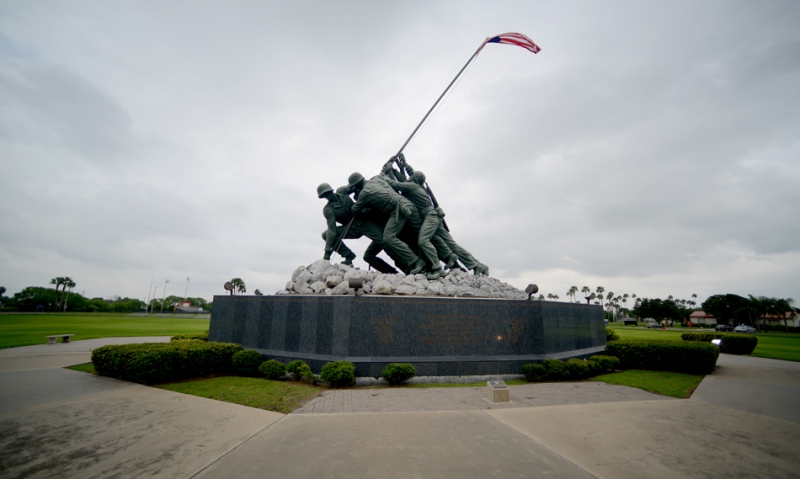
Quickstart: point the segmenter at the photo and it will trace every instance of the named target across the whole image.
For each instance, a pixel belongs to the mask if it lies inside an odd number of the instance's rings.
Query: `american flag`
[[[505,33],[489,38],[487,38],[481,47],[481,49],[488,43],[496,43],[520,46],[536,54],[541,50],[531,39],[524,35],[519,33],[515,33]]]

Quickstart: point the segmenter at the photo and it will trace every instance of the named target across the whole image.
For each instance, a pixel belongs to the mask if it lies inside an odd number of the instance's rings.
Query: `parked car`
[[[648,323],[647,326],[648,329],[661,329],[661,327],[659,324],[655,323]]]
[[[750,333],[754,333],[757,331],[756,328],[747,325],[741,324],[734,329],[735,332]]]
[[[725,324],[720,324],[715,327],[715,331],[727,332],[731,332],[734,330],[732,326]]]

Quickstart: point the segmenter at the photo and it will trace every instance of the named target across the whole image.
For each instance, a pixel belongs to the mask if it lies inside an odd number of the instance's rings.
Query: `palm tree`
[[[55,292],[56,292],[55,299],[56,303],[55,307],[56,306],[55,310],[58,311],[60,302],[59,301],[59,289],[65,281],[65,277],[58,277],[51,279],[50,284],[52,284],[56,285]]]
[[[71,290],[76,286],[76,284],[71,278],[67,277],[64,277],[66,278],[62,278],[65,280],[63,290],[66,291],[67,287],[69,287],[71,292]],[[64,299],[63,308],[64,312],[66,311],[69,293],[69,291],[68,290]]]
[[[612,306],[612,302],[614,297],[614,293],[611,291],[609,291],[606,295],[605,297],[609,307],[610,309]]]
[[[623,293],[622,301],[625,306],[626,308],[627,306],[627,301],[629,297],[629,296],[626,292],[624,295]]]
[[[559,301],[559,296],[557,295],[553,295],[553,299],[557,301],[558,299]]]
[[[575,299],[575,295],[578,291],[578,290],[577,286],[571,286],[568,292],[567,291],[567,295],[572,297],[572,300],[574,303]]]
[[[551,293],[550,292],[547,296],[547,298],[552,300],[554,297],[555,296]]]
[[[541,301],[545,299],[545,296],[542,294],[541,293],[538,297],[538,301],[539,300]]]
[[[596,289],[597,296],[600,300],[601,307],[602,306],[604,306],[603,299],[603,293],[605,292],[605,288],[602,286],[598,286]]]
[[[246,285],[241,278],[234,278],[229,282],[234,286],[234,290],[238,292],[238,294],[241,294],[246,292]]]

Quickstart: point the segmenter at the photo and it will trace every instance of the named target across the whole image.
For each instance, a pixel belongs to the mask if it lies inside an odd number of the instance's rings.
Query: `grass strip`
[[[608,384],[627,386],[642,389],[652,393],[679,398],[688,398],[700,383],[704,376],[670,372],[639,370],[629,370],[622,372],[607,374],[595,377],[590,380],[604,382]]]
[[[68,369],[86,373],[97,374],[94,366],[92,362],[70,366],[65,369]]]
[[[152,317],[135,317],[115,315],[104,316],[99,315],[11,314],[2,314],[0,318],[0,349],[47,343],[46,335],[59,334],[75,334],[72,341],[106,337],[161,336],[170,336],[180,334],[196,334],[206,332],[209,328],[210,319],[195,319]]]
[[[162,384],[154,387],[182,393],[282,413],[288,413],[300,407],[310,400],[322,394],[325,388],[292,381],[276,381],[258,378],[224,376],[173,383]]]
[[[770,332],[754,334],[758,339],[758,344],[751,355],[752,356],[800,362],[800,333]],[[671,331],[626,328],[615,325],[615,330],[622,339],[668,339],[681,340],[681,334],[692,331],[696,328],[682,328],[681,330]]]

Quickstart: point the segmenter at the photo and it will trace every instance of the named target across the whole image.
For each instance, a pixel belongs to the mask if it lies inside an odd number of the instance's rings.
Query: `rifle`
[[[405,162],[405,157],[399,154],[394,157],[394,161],[398,164],[398,166],[401,170],[403,172],[408,176],[408,165],[406,161]],[[439,208],[439,204],[435,196],[426,181],[424,188],[428,194],[432,203],[435,208]],[[442,225],[446,231],[450,232],[448,225],[446,224],[446,220],[442,219]]]

